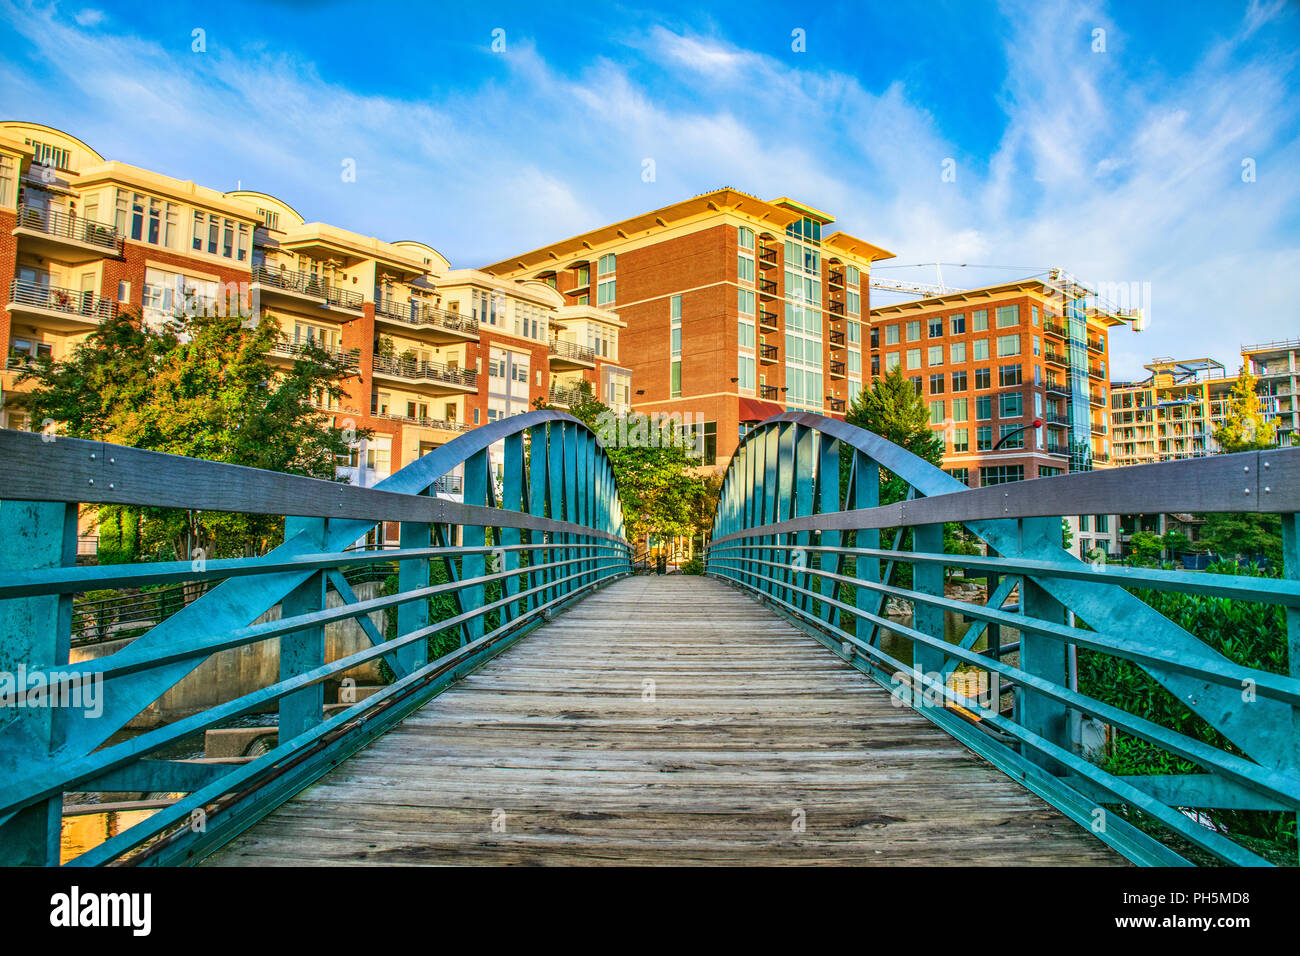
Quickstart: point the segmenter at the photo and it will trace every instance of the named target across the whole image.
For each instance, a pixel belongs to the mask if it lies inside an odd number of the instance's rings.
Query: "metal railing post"
[[[1019,721],[1024,727],[1066,750],[1070,750],[1069,709],[1064,703],[1022,688],[1018,693]],[[1023,630],[1019,633],[1020,669],[1065,688],[1069,681],[1066,643]],[[1020,608],[1025,617],[1065,625],[1065,607],[1026,575],[1020,579]],[[1028,551],[1045,544],[1059,547],[1061,540],[1061,517],[1018,519],[1021,548]],[[1063,771],[1057,762],[1031,750],[1027,755],[1037,763],[1054,772]]]
[[[430,561],[426,558],[412,558],[398,561],[398,591],[403,592],[428,587],[430,583]],[[407,602],[398,606],[396,615],[398,637],[425,627],[429,624],[430,614],[428,598],[418,601]],[[431,547],[431,524],[424,522],[401,522],[399,526],[399,544],[402,549],[419,549]],[[395,656],[408,674],[428,662],[428,640],[407,645],[398,649]]]
[[[30,707],[16,696],[26,690],[25,673],[68,664],[71,638],[72,594],[64,594],[0,600],[0,668],[13,689],[6,694],[5,709],[18,708],[17,717],[8,723],[0,737],[0,777],[13,779],[48,757],[62,743],[61,718],[54,700]],[[0,500],[0,523],[7,531],[5,546],[0,549],[0,571],[20,571],[76,565],[77,511],[76,504]],[[0,825],[0,865],[54,866],[59,864],[62,800],[61,794],[22,809]],[[83,704],[90,689],[82,686]]]
[[[286,694],[279,702],[279,740],[288,740],[310,729],[321,721],[324,715],[324,683],[315,683]],[[279,674],[281,680],[291,679],[325,663],[324,627],[313,627],[281,636],[279,652]],[[326,574],[318,570],[290,592],[281,602],[281,615],[286,618],[323,611],[326,606]],[[315,548],[324,550],[327,519],[287,516],[285,520],[285,540],[289,541],[299,534],[309,535]]]

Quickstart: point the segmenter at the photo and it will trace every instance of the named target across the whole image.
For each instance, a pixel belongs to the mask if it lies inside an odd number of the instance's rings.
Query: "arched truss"
[[[15,533],[0,558],[0,671],[24,667],[29,689],[37,678],[53,693],[99,692],[100,712],[18,706],[0,713],[0,863],[57,863],[60,812],[67,791],[165,791],[189,795],[76,859],[78,865],[106,863],[130,855],[135,862],[172,863],[193,859],[224,842],[433,696],[579,597],[630,572],[630,552],[611,465],[592,432],[568,414],[539,410],[476,428],[429,453],[370,489],[85,441],[0,430],[0,456],[9,466],[0,502],[0,520]],[[286,516],[285,543],[259,558],[75,567],[78,506],[85,503],[170,507]],[[68,666],[74,593],[177,582],[216,582],[202,595],[115,653]],[[279,681],[118,743],[110,738],[213,654],[278,639]],[[278,709],[279,741],[269,753],[245,764],[197,764],[159,758],[159,752],[239,717]],[[363,701],[326,708],[323,687],[351,668],[383,658],[394,680]],[[324,626],[355,619],[373,646],[326,663]],[[396,590],[367,600],[358,599],[345,572],[379,563],[396,575]],[[379,522],[399,524],[400,547],[379,552],[355,547]],[[459,633],[459,647],[430,661],[430,638]],[[437,495],[440,480],[460,470],[462,501]],[[432,601],[449,597],[455,612],[431,619]],[[370,617],[384,611],[391,626],[382,634]],[[491,468],[493,445],[502,448],[499,476]],[[189,824],[196,813],[205,821],[201,831]]]
[[[1166,865],[1187,863],[1170,845],[1181,839],[1231,864],[1260,864],[1263,859],[1182,811],[1186,808],[1300,810],[1300,723],[1300,583],[1295,511],[1300,507],[1300,449],[1279,449],[1056,477],[973,489],[874,433],[819,415],[786,412],[749,431],[725,472],[708,554],[707,573],[746,589],[777,608],[946,730],[1135,861]],[[1061,514],[1144,514],[1188,511],[1268,511],[1282,514],[1287,578],[1274,579],[1085,564],[1062,549]],[[1140,600],[1129,588],[1167,589],[1285,606],[1291,642],[1289,676],[1238,666]],[[1134,662],[1229,742],[1221,748],[1179,733],[1079,692],[1071,675],[1076,647]],[[1079,755],[1071,727],[1087,717],[1197,765],[1198,772],[1174,776],[1117,776]],[[945,597],[946,566],[988,579],[987,605]],[[987,557],[944,554],[944,522],[959,522],[987,546]],[[878,506],[881,468],[907,482],[907,501]],[[1117,806],[1135,809],[1176,838],[1158,840],[1110,812]],[[881,645],[882,628],[907,639],[912,663],[900,661]],[[960,639],[945,638],[945,611],[974,622]],[[910,627],[884,614],[890,597],[912,604]],[[895,569],[911,568],[911,587],[897,585]],[[1018,631],[1020,640],[1003,645],[1004,631]],[[881,529],[898,529],[882,548]]]

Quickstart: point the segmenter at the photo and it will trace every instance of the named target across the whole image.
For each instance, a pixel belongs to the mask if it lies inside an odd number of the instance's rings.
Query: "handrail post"
[[[944,597],[944,565],[931,562],[914,562],[912,566],[913,586],[916,591],[938,597]],[[940,641],[944,638],[944,614],[941,608],[917,601],[913,607],[913,628]],[[929,524],[912,527],[912,551],[918,553],[939,554],[943,552],[943,524]],[[913,642],[913,667],[924,675],[936,675],[942,673],[943,655],[939,649]],[[929,694],[924,694],[923,699],[930,700]]]
[[[486,506],[488,483],[490,477],[489,454],[486,448],[465,459],[464,468],[462,497],[465,504]],[[482,551],[464,553],[461,559],[461,581],[467,581],[484,576],[486,561]],[[462,590],[462,608],[464,612],[480,609],[484,603],[485,591],[484,584],[466,585]],[[486,542],[486,528],[478,525],[466,525],[461,527],[461,543],[464,548],[482,548]],[[468,619],[461,627],[462,646],[484,636],[484,619],[481,613]]]
[[[504,464],[501,507],[504,511],[523,512],[523,479],[524,475],[523,432],[517,432],[504,439]],[[513,547],[521,543],[520,529],[504,527],[500,530],[503,568],[497,569],[508,572],[516,571],[520,565],[519,552]],[[503,580],[503,592],[506,597],[511,597],[519,591],[519,576],[512,574]],[[517,611],[517,603],[513,601],[503,606],[501,614],[503,624],[515,619]]]
[[[430,563],[428,558],[414,558],[398,561],[398,593],[429,587],[430,582]],[[400,636],[428,626],[430,618],[428,598],[401,604],[396,611],[397,633]],[[401,522],[399,526],[399,546],[403,549],[423,549],[431,546],[431,525],[426,522]],[[411,643],[399,648],[395,653],[396,660],[408,674],[428,662],[428,640]],[[427,493],[434,494],[432,486]]]
[[[879,503],[880,480],[878,464],[861,451],[854,450],[855,507],[860,509],[877,507]],[[860,581],[881,583],[881,563],[879,559],[856,555],[855,560],[855,577]],[[882,606],[879,592],[858,585],[856,589],[855,602],[857,609],[873,613]],[[855,547],[861,548],[880,549],[880,529],[859,529],[854,532]],[[855,636],[862,637],[857,625],[865,623],[861,618],[855,618]]]
[[[286,741],[310,729],[322,721],[324,714],[324,683],[318,682],[286,694],[279,702],[279,740]],[[279,644],[279,673],[281,681],[290,679],[325,663],[324,628],[317,626],[281,636]],[[326,606],[326,574],[317,570],[287,595],[281,601],[281,613],[284,618],[323,611]],[[285,541],[302,534],[309,535],[314,547],[324,550],[327,519],[286,516],[285,521]]]
[[[1065,749],[1070,750],[1069,708],[1061,702],[1023,688],[1018,690],[1019,722],[1030,731]],[[1030,633],[1022,628],[1019,633],[1021,670],[1065,688],[1069,682],[1066,645],[1061,641]],[[1020,605],[1023,616],[1061,625],[1065,622],[1065,607],[1026,575],[1020,581]],[[1061,517],[1018,519],[1021,548],[1028,553],[1045,544],[1059,548],[1061,539]],[[1059,763],[1033,750],[1028,755],[1035,762],[1058,774],[1063,770]]]
[[[1300,579],[1300,516],[1296,513],[1283,513],[1281,517],[1281,525],[1283,552],[1283,576],[1289,579]],[[1300,609],[1288,603],[1285,610],[1289,673],[1292,678],[1300,678]],[[1289,768],[1293,770],[1300,768],[1300,708],[1291,705],[1291,742]],[[1300,832],[1300,813],[1297,813],[1297,831]]]
[[[8,693],[20,694],[28,688],[19,685],[19,674],[69,663],[73,595],[65,594],[0,600],[0,667],[14,689]],[[4,547],[0,549],[0,571],[22,571],[76,564],[77,504],[0,500],[0,524],[8,531]],[[60,859],[62,796],[57,795],[20,810],[0,825],[0,865],[58,866]],[[43,704],[21,707],[13,721],[7,721],[0,736],[0,778],[15,779],[30,765],[46,759],[61,744],[63,718],[56,701],[48,698]],[[88,693],[102,694],[102,685],[93,688],[80,687],[83,705]],[[17,698],[6,702],[9,707],[20,707]]]
[[[839,460],[841,443],[830,435],[820,434],[817,501],[817,513],[828,514],[841,510],[842,496]],[[826,529],[819,532],[818,542],[821,547],[839,548],[843,539],[839,530]],[[817,592],[828,597],[833,596],[835,582],[819,575]],[[828,622],[833,621],[835,612],[829,604],[819,602],[817,612]],[[818,551],[817,557],[819,571],[829,559],[825,551]]]

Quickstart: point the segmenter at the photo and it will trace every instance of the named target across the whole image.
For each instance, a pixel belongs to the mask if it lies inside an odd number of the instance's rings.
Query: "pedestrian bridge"
[[[877,436],[820,415],[782,414],[751,430],[727,470],[702,577],[633,575],[614,474],[592,432],[562,412],[533,412],[477,428],[369,489],[77,440],[0,431],[0,456],[11,465],[0,491],[6,539],[0,557],[0,752],[0,863],[57,864],[66,805],[110,793],[168,793],[160,809],[69,861],[74,865],[471,863],[1260,864],[1266,861],[1213,815],[1226,809],[1293,817],[1300,808],[1300,556],[1296,535],[1300,450],[1275,450],[1079,474],[972,490]],[[1281,514],[1286,563],[1281,579],[1087,565],[1061,550],[1060,514],[1239,511]],[[76,567],[78,506],[103,503],[285,516],[285,543],[262,557]],[[1283,607],[1289,644],[1275,673],[1236,664],[1138,598],[1155,590]],[[69,631],[78,593],[204,581],[201,596],[114,654],[69,666]],[[160,727],[132,732],[130,720],[213,655],[271,640],[278,643],[280,680]],[[1126,711],[1076,677],[1080,654],[1128,662],[1200,720],[1194,736]],[[279,734],[266,753],[217,760],[186,755],[203,734],[258,714],[276,716]],[[1081,747],[1082,728],[1146,742],[1177,761],[1178,774],[1128,775]],[[326,661],[324,626],[355,619],[372,646]],[[384,561],[396,568],[379,597],[359,600],[343,571]],[[361,695],[349,692],[348,672],[382,659],[392,680]],[[380,552],[354,548],[380,520],[400,525],[400,547]],[[987,546],[981,555],[945,551],[944,524],[962,524]],[[907,501],[878,506],[881,468],[908,484]],[[945,589],[947,568],[985,582],[977,599]],[[461,472],[463,501],[434,495],[440,478]]]

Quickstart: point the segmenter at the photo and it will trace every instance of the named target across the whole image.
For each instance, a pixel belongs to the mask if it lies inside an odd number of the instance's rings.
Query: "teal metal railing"
[[[1197,811],[1219,809],[1293,812],[1300,809],[1300,577],[1296,513],[1300,508],[1300,449],[1279,449],[1075,474],[974,489],[876,435],[821,415],[786,413],[748,432],[725,473],[707,558],[706,572],[746,590],[804,628],[859,670],[1136,863],[1173,866],[1210,860],[1250,866],[1268,862]],[[1281,515],[1285,576],[1274,578],[1086,564],[1062,549],[1062,515],[1186,512],[1261,512]],[[1236,664],[1135,596],[1133,589],[1213,596],[1285,607],[1285,675]],[[1082,692],[1074,670],[1079,649],[1135,664],[1215,732],[1194,737]],[[1129,735],[1199,769],[1170,775],[1116,775],[1082,754],[1077,729],[1085,719],[1093,727]],[[944,594],[948,567],[987,579],[986,603]],[[987,555],[945,552],[944,523],[959,523],[986,546]],[[881,469],[907,483],[907,501],[879,506]],[[887,614],[888,598],[911,606],[911,621]],[[963,634],[945,626],[945,617],[972,622]],[[894,529],[893,541],[881,546],[883,529]],[[1018,640],[1002,643],[1006,631],[1018,632]]]
[[[459,437],[369,488],[31,433],[0,431],[0,456],[7,468],[0,507],[7,542],[0,552],[0,864],[57,864],[65,792],[178,792],[186,796],[73,860],[78,866],[121,862],[167,864],[194,861],[227,841],[423,703],[578,598],[630,572],[630,555],[612,470],[592,431],[565,413],[537,411],[495,422]],[[285,515],[285,542],[262,557],[75,567],[78,509],[87,503]],[[69,666],[74,596],[88,590],[200,582],[209,590],[112,655]],[[279,680],[162,727],[124,736],[128,722],[214,654],[278,639]],[[278,712],[278,744],[264,756],[235,764],[167,759],[167,750],[246,715],[269,709]],[[323,688],[354,667],[383,659],[394,679],[363,700],[326,707]],[[324,655],[324,626],[354,619],[372,645],[328,663]],[[348,582],[358,569],[372,566],[396,573],[396,592],[359,601]],[[355,549],[381,522],[399,533],[397,549]],[[438,482],[455,468],[462,473],[462,502],[435,495]],[[430,638],[458,634],[458,647],[431,660]],[[396,626],[381,634],[369,615],[386,611]],[[337,592],[343,606],[329,607],[328,590]],[[278,605],[279,619],[258,620]]]

